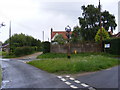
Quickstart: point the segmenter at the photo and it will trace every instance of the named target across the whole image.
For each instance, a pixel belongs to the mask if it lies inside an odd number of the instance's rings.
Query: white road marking
[[[82,83],[80,81],[76,80],[73,82],[78,83]]]
[[[63,78],[61,78],[62,81],[67,81]]]
[[[68,78],[71,80],[76,80],[73,78]]]
[[[75,80],[75,78],[73,78],[67,75],[67,76],[64,77],[64,78],[61,76],[56,76],[63,81],[65,83],[70,86],[70,87],[76,89],[74,88],[79,88],[77,86],[73,85],[72,84],[72,83],[67,81],[65,78],[69,78],[69,79],[74,81],[76,83],[84,87],[88,88],[88,90],[97,90],[95,88],[88,85],[89,84],[82,83],[78,80]]]
[[[68,85],[71,85],[71,83],[69,82],[64,82]]]
[[[78,88],[78,87],[74,85],[70,85],[71,88]]]
[[[57,76],[58,78],[62,78],[62,76]]]
[[[7,83],[11,82],[8,80],[3,80],[2,82],[1,89],[4,88],[6,88],[4,87],[8,84]]]
[[[66,77],[68,78],[71,77],[67,75]]]
[[[3,61],[10,61],[10,59],[0,59]]]
[[[80,84],[85,87],[89,87],[90,86],[84,83]]]

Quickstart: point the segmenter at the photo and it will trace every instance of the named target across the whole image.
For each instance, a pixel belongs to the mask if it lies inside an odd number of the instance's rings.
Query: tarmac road
[[[2,86],[2,88],[71,88],[64,83],[58,79],[56,75],[50,74],[34,67],[24,63],[18,60],[19,61],[13,60],[2,60],[3,77]]]
[[[85,90],[105,90],[107,89],[104,88],[110,88],[108,90],[119,90],[116,88],[120,87],[120,75],[119,73],[120,69],[120,65],[118,68],[118,66],[105,70],[104,70],[87,75],[76,77],[78,78],[73,78],[70,76],[60,76],[59,79],[57,75],[50,74],[46,72],[32,66],[27,64],[23,63],[23,60],[13,60],[5,59],[7,60],[2,60],[3,79],[2,84],[2,89],[7,88],[70,88],[80,88],[80,89],[78,90],[83,90],[85,89],[81,89],[82,88],[86,88]],[[117,89],[112,89],[115,88]],[[101,89],[98,89],[99,88]]]

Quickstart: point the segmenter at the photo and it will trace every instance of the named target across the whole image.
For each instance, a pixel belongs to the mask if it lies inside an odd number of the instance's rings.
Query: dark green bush
[[[46,42],[48,41],[44,42],[43,43],[43,53],[49,53],[50,51],[50,42]]]
[[[23,46],[25,47],[17,47],[14,52],[15,56],[21,56],[31,54],[35,51],[35,48],[33,47],[27,46]]]
[[[110,44],[110,48],[106,48],[104,49],[105,51],[106,52],[111,54],[120,55],[120,38],[111,38],[113,39],[104,40],[104,44],[108,44],[109,43]]]

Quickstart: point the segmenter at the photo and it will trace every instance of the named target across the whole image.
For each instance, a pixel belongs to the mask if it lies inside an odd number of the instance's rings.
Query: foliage
[[[33,47],[26,46],[22,47],[17,47],[14,52],[15,56],[21,56],[31,54],[35,51],[34,49],[36,48]]]
[[[78,26],[77,26],[73,28],[73,31],[71,37],[72,43],[79,43],[77,42],[82,41],[81,30],[82,29]]]
[[[7,52],[1,51],[0,52],[0,56],[6,56],[7,54]]]
[[[15,53],[15,51],[17,47],[25,47],[26,46],[35,47],[35,51],[40,51],[42,46],[41,43],[41,41],[33,38],[32,36],[26,35],[22,33],[20,34],[14,34],[11,38],[11,49],[12,53],[16,54]],[[9,39],[7,40],[6,40],[4,44],[5,44],[9,43]]]
[[[50,51],[50,42],[46,42],[48,41],[44,42],[43,43],[43,53],[49,53]]]
[[[64,44],[65,43],[65,39],[63,38],[62,34],[60,34],[56,36],[54,40],[56,42],[58,42],[58,44]]]
[[[63,58],[68,57],[66,55],[68,54],[58,53],[60,54],[56,53],[46,53],[41,55],[40,55],[36,58],[40,59],[49,58]]]
[[[118,65],[118,60],[116,59],[101,55],[97,54],[97,55],[90,54],[88,55],[86,54],[85,56],[78,54],[78,56],[76,57],[74,57],[68,60],[67,58],[59,58],[43,60],[36,60],[28,62],[28,64],[30,64],[36,67],[46,71],[48,72],[55,73],[66,74],[75,73],[84,72],[95,71],[108,68],[113,66]]]
[[[113,33],[113,29],[114,31],[117,25],[115,21],[115,16],[111,14],[107,11],[105,9],[105,11],[101,13],[102,18],[101,19],[103,23],[103,27],[106,28],[104,29],[108,31],[109,29],[110,27],[110,29]]]
[[[100,42],[100,39],[102,35],[102,40],[109,39],[110,38],[108,33],[103,27],[102,30],[99,29],[95,37],[95,41],[98,42]]]
[[[79,18],[79,23],[81,27],[81,34],[84,39],[85,40],[90,41],[94,41],[94,38],[97,32],[100,27],[100,13],[98,7],[96,7],[93,5],[88,5],[87,7],[83,6],[82,7],[83,12],[82,15],[84,17],[79,17],[78,20]],[[107,11],[103,11],[105,12],[101,12],[101,21],[103,22],[102,26],[108,31],[109,29],[110,27],[112,31],[116,28],[117,24],[115,22],[115,16],[111,14]]]
[[[104,44],[110,44],[110,48],[105,48],[105,52],[112,54],[119,55],[120,57],[120,38],[112,38],[110,39],[104,40]]]

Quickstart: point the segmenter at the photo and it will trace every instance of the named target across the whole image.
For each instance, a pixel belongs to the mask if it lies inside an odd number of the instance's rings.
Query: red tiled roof
[[[51,34],[51,39],[57,34],[61,34],[62,35],[64,39],[67,39],[66,32],[64,31],[52,31]],[[72,34],[72,32],[69,33]]]

